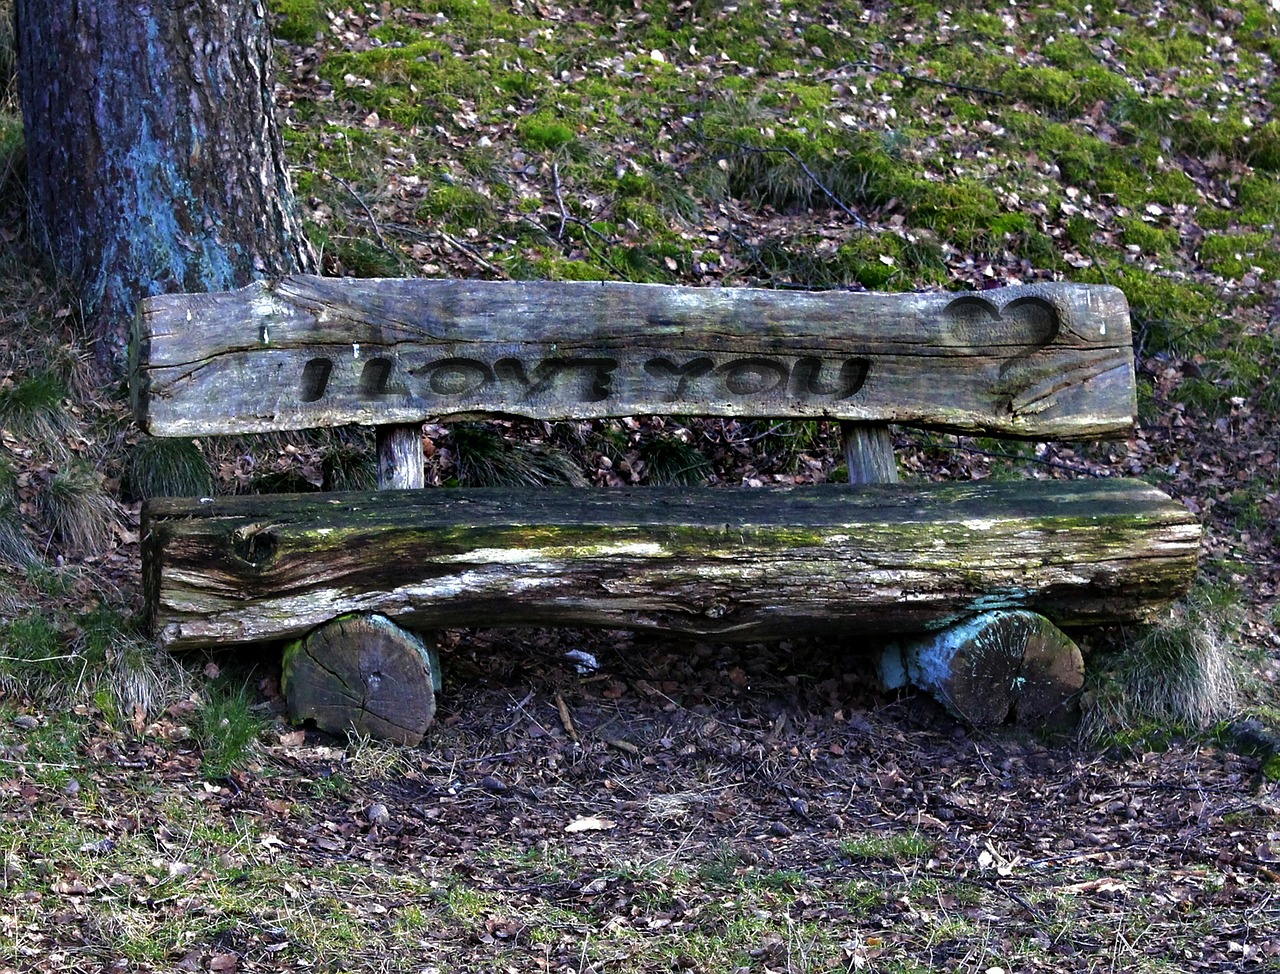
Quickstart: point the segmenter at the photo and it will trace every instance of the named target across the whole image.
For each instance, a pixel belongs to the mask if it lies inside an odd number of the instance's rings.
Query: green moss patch
[[[1280,273],[1280,253],[1272,236],[1264,233],[1242,233],[1238,234],[1208,234],[1201,243],[1199,251],[1200,258],[1206,267],[1215,273],[1238,280],[1251,273],[1262,273],[1273,279]]]

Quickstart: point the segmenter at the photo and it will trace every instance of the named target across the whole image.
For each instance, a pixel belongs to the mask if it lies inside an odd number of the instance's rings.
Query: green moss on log
[[[841,485],[772,490],[687,489],[402,491],[219,498],[204,505],[158,499],[145,509],[149,564],[164,563],[164,572],[147,572],[159,639],[173,647],[287,638],[354,609],[379,611],[417,629],[464,625],[576,624],[636,628],[745,639],[837,630],[852,623],[869,632],[917,631],[936,628],[983,610],[1029,607],[1067,625],[1143,618],[1186,588],[1194,572],[1200,532],[1195,517],[1160,493],[1136,481],[1108,481],[852,487]]]

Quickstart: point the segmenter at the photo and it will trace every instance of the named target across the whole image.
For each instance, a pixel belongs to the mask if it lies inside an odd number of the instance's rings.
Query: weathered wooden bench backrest
[[[1116,288],[1065,284],[1030,285],[964,294],[813,293],[604,283],[490,282],[447,280],[366,280],[293,277],[228,293],[154,297],[144,303],[135,340],[134,396],[138,423],[153,435],[209,435],[357,424],[388,425],[475,413],[557,420],[656,414],[750,417],[821,417],[902,424],[965,433],[1047,439],[1116,435],[1131,429],[1136,409],[1128,304]]]

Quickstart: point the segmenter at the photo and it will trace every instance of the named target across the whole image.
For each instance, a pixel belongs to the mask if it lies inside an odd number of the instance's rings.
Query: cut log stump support
[[[1000,725],[1012,718],[1019,725],[1033,727],[1066,725],[1074,720],[1084,679],[1084,663],[1078,646],[1045,617],[1030,611],[998,611],[985,613],[933,634],[887,645],[880,662],[881,679],[888,690],[911,684],[930,693],[955,714],[974,726]]]
[[[319,729],[341,734],[350,731],[416,747],[434,718],[436,680],[434,655],[420,638],[380,615],[349,615],[328,622],[286,647],[283,663],[282,689],[291,721],[298,724],[311,719]]]
[[[321,729],[339,734],[353,730],[380,739],[416,746],[435,717],[435,695],[440,689],[438,655],[422,639],[379,614],[341,616],[316,628],[304,638],[289,645],[285,651],[282,690],[290,718],[295,724],[310,720]],[[421,424],[381,425],[375,429],[379,490],[417,490],[425,487]]]

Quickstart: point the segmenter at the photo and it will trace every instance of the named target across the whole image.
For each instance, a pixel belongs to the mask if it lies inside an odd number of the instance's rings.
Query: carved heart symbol
[[[1056,309],[1049,301],[1032,296],[1015,299],[1001,308],[985,298],[977,295],[966,295],[950,302],[941,313],[947,322],[947,334],[955,344],[994,351],[1008,349],[1010,353],[998,371],[1002,377],[1016,365],[1025,361],[1041,349],[1050,346],[1056,339],[1060,330],[1060,320]]]

